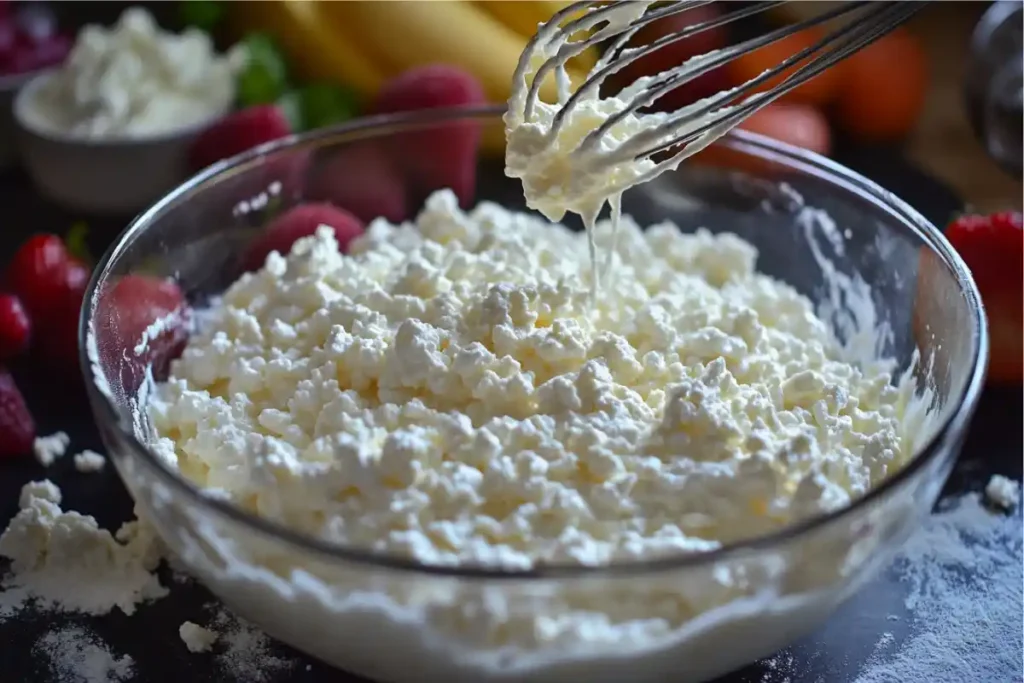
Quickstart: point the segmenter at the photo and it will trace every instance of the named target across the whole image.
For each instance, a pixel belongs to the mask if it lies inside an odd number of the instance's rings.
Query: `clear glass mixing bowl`
[[[970,273],[937,229],[895,196],[828,160],[749,134],[735,134],[718,143],[715,153],[626,194],[623,208],[643,225],[669,219],[688,232],[700,226],[735,232],[760,248],[759,269],[782,279],[818,302],[840,337],[849,336],[858,308],[835,283],[845,277],[865,291],[890,332],[877,349],[907,368],[916,345],[931,362],[915,378],[936,391],[937,426],[909,465],[850,507],[720,551],[597,568],[555,567],[521,573],[459,568],[437,568],[333,545],[255,517],[199,490],[146,448],[147,426],[136,418],[145,409],[146,393],[134,390],[144,370],[132,349],[138,340],[119,340],[107,285],[125,274],[143,272],[174,277],[196,304],[226,288],[241,272],[241,251],[258,236],[268,213],[301,200],[331,198],[359,213],[386,207],[392,220],[414,216],[432,187],[451,175],[443,159],[416,158],[424,135],[440,140],[452,126],[481,125],[490,141],[501,137],[500,110],[490,108],[373,118],[271,144],[205,170],[133,221],[96,267],[81,320],[82,364],[95,414],[110,456],[145,518],[156,528],[169,550],[232,609],[294,647],[344,669],[378,680],[402,682],[437,677],[454,680],[704,681],[771,653],[811,630],[878,571],[931,508],[956,458],[982,386],[988,352],[984,313]],[[478,166],[476,197],[523,209],[520,185],[503,177],[501,158],[483,159]],[[397,196],[379,181],[384,168],[408,181],[408,192]]]

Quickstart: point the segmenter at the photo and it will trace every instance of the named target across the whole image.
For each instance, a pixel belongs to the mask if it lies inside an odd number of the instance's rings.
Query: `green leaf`
[[[197,28],[208,33],[212,33],[224,18],[226,11],[225,3],[214,0],[182,0],[179,4],[179,17],[183,25]]]
[[[80,221],[73,224],[67,233],[64,239],[65,245],[70,254],[87,264],[91,265],[93,262],[86,240],[88,233],[88,225],[84,222]]]
[[[244,107],[275,102],[286,92],[288,84],[288,68],[282,52],[272,37],[263,33],[251,33],[242,42],[247,56],[246,65],[237,78],[237,96],[240,105]]]
[[[300,89],[305,129],[310,130],[335,124],[354,118],[357,114],[359,102],[354,91],[345,87],[328,84],[311,84]]]
[[[354,91],[348,88],[324,83],[315,83],[298,88],[287,93],[277,103],[297,131],[306,131],[336,124],[353,118],[358,114],[359,104],[358,98]]]

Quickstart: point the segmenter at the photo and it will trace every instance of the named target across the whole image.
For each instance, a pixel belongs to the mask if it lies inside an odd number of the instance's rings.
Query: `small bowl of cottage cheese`
[[[33,78],[20,90],[12,105],[19,147],[29,173],[41,194],[68,208],[98,214],[134,214],[188,177],[187,154],[190,142],[211,123],[229,111],[234,101],[234,75],[243,63],[241,53],[217,54],[208,35],[192,28],[178,35],[160,29],[149,12],[141,8],[128,8],[113,27],[87,26],[80,31],[66,62]]]
[[[555,223],[525,208],[521,185],[485,161],[459,195],[443,185],[445,158],[432,169],[404,164],[407,151],[457,124],[501,130],[501,109],[484,109],[387,116],[303,135],[206,171],[164,197],[131,224],[97,267],[83,309],[82,361],[91,401],[111,459],[135,499],[142,526],[158,534],[162,548],[237,612],[289,644],[351,673],[382,681],[704,681],[770,654],[816,627],[886,564],[937,498],[977,402],[988,354],[984,316],[970,273],[938,230],[910,207],[864,178],[823,158],[741,132],[718,140],[747,171],[687,163],[621,195],[621,209],[589,225]],[[373,220],[347,245],[326,224],[246,273],[246,254],[276,213],[313,196],[327,169],[335,187],[401,199],[406,213]],[[140,273],[174,279],[192,307],[152,320],[140,340],[118,335],[117,282]],[[253,193],[253,182],[294,154],[309,155],[308,187]],[[154,363],[146,351],[186,320],[190,339],[173,362]]]

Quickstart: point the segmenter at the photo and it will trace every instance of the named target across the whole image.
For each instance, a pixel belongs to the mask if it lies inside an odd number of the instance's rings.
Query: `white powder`
[[[989,512],[978,494],[970,494],[952,502],[909,541],[894,565],[902,582],[910,588],[905,604],[911,620],[909,637],[891,654],[880,654],[872,658],[855,683],[963,683],[967,681],[1010,681],[1022,671],[1022,584],[1024,572],[1020,526],[1018,520]]]
[[[247,683],[260,683],[271,680],[275,674],[292,669],[297,665],[298,661],[275,656],[271,651],[272,640],[262,631],[224,609],[222,607],[210,624],[218,634],[218,641],[225,649],[216,656],[216,662],[227,679]]]
[[[50,630],[37,641],[34,647],[34,653],[46,659],[54,679],[63,683],[104,683],[127,680],[134,672],[134,661],[129,655],[115,657],[106,646],[95,634],[77,626],[71,626]]]
[[[992,512],[978,492],[947,501],[903,547],[888,575],[878,581],[888,583],[897,581],[905,603],[893,605],[887,622],[904,622],[907,631],[900,636],[888,631],[881,634],[865,666],[854,676],[821,678],[807,660],[842,659],[845,644],[826,646],[795,655],[789,650],[761,663],[766,669],[760,683],[795,683],[813,680],[843,680],[855,683],[994,683],[1021,679],[1022,661],[1022,609],[1024,572],[1020,518]],[[1014,495],[1019,495],[1021,485],[1014,483]]]

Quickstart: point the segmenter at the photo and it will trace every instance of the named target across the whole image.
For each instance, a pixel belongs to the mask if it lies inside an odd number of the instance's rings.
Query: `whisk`
[[[898,26],[928,3],[909,0],[905,2],[846,2],[819,15],[693,59],[672,70],[636,82],[618,95],[625,105],[592,130],[578,144],[576,151],[593,153],[612,127],[649,105],[668,92],[744,54],[809,28],[842,19],[843,24],[829,32],[825,37],[739,87],[722,92],[673,113],[609,151],[600,154],[607,163],[644,159],[697,141],[702,148],[747,117]],[[526,122],[530,122],[537,102],[539,85],[553,70],[559,78],[559,107],[548,135],[554,139],[567,117],[583,99],[596,97],[602,81],[630,63],[675,42],[784,4],[785,0],[762,2],[730,11],[720,17],[699,23],[640,47],[626,47],[629,40],[643,27],[663,18],[709,4],[713,0],[679,0],[661,3],[627,0],[600,2],[585,0],[566,7],[540,26],[521,58],[516,76],[522,78],[536,67],[534,79],[520,105]],[[567,60],[591,47],[610,40],[608,48],[576,92],[570,95],[562,67]],[[789,72],[778,84],[759,92],[761,86]],[[587,38],[571,41],[574,34],[593,30]],[[546,58],[537,68],[538,55]]]

